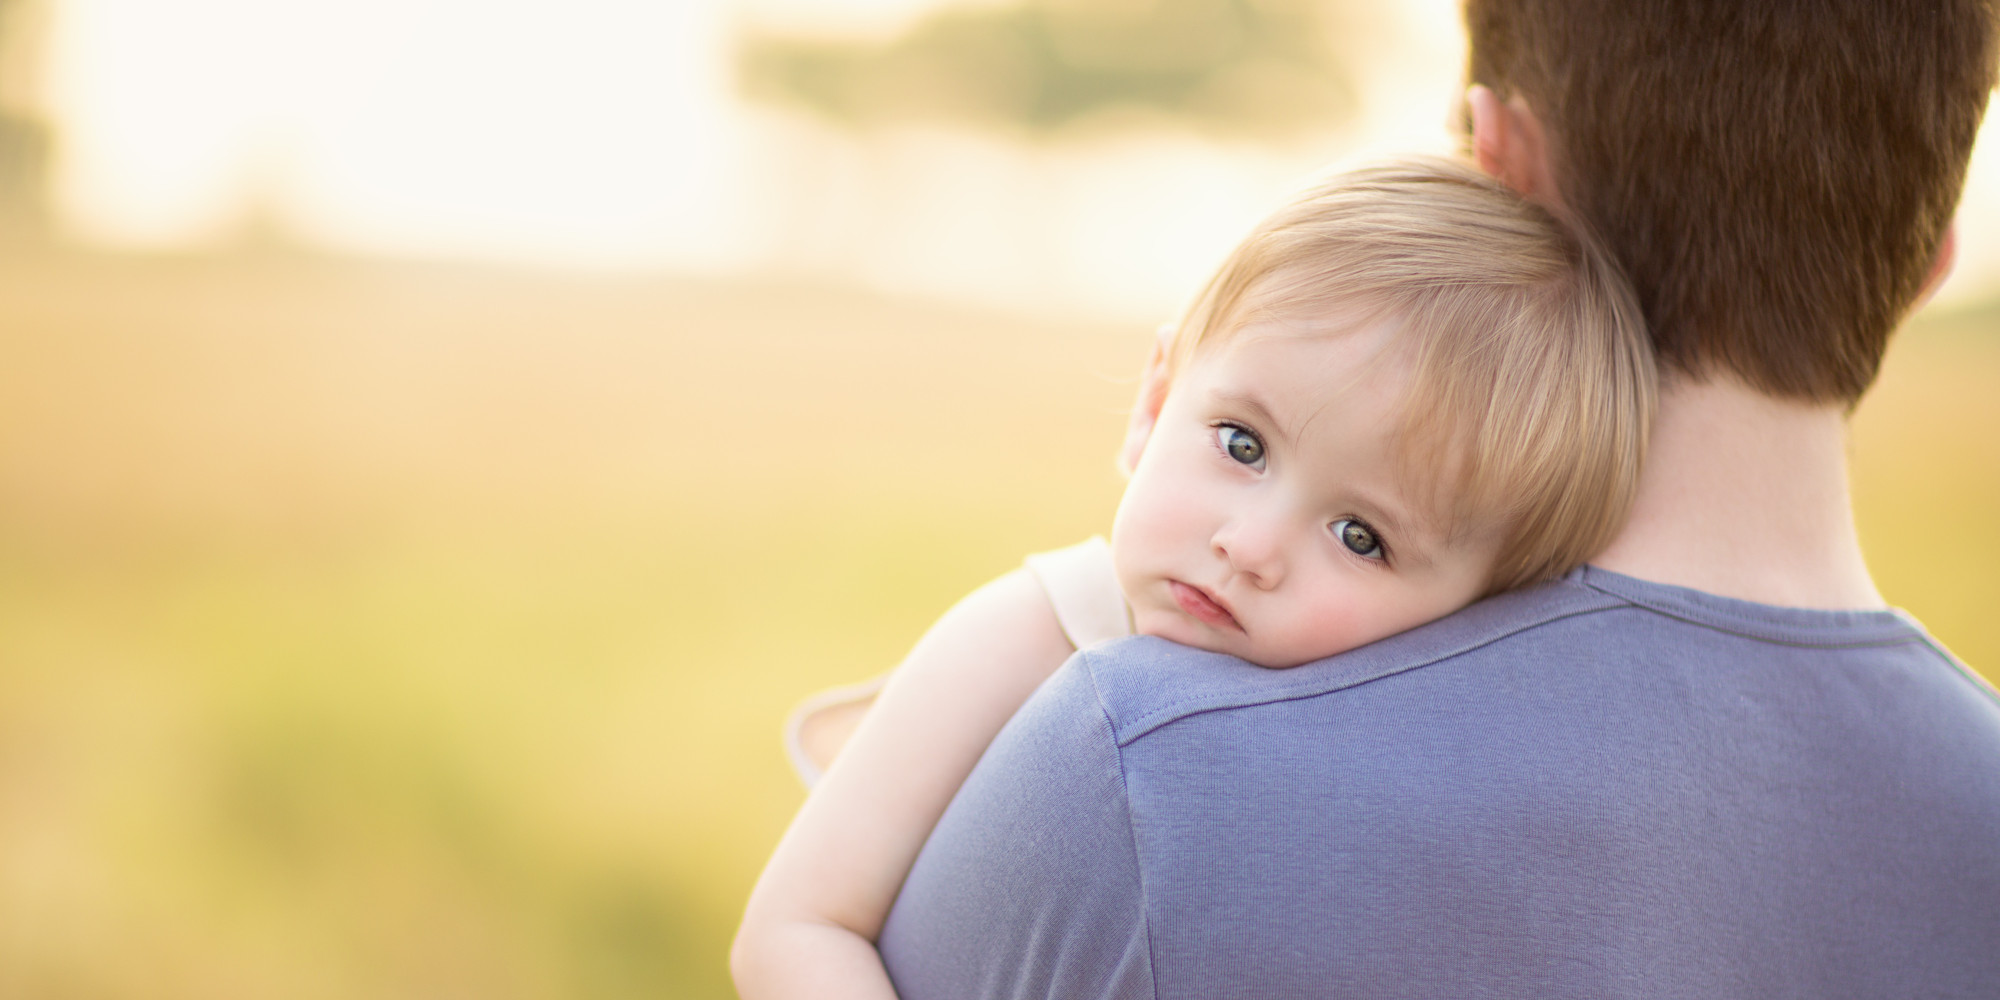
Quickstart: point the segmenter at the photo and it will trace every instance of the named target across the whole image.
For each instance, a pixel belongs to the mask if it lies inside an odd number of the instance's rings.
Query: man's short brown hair
[[[1874,378],[1889,335],[1922,290],[1954,210],[1995,72],[1995,0],[1466,0],[1471,79],[1505,98],[1522,95],[1544,125],[1561,200],[1602,236],[1634,282],[1662,367],[1698,376],[1731,375],[1770,395],[1823,402],[1855,402]]]

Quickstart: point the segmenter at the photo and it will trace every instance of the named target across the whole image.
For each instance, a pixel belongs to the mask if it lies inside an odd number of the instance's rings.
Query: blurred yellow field
[[[1105,529],[1120,487],[1111,460],[1148,333],[1137,327],[1058,324],[799,284],[583,277],[276,257],[180,258],[21,256],[0,260],[0,997],[728,997],[723,955],[743,895],[800,796],[776,741],[783,710],[810,690],[883,670],[952,599],[1031,552]],[[1989,677],[2000,665],[2000,310],[1928,316],[1902,334],[1880,386],[1858,411],[1853,446],[1861,527],[1883,589]]]

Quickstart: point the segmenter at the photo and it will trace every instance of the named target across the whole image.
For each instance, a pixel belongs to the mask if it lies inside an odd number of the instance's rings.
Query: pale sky
[[[921,295],[1148,320],[1170,314],[1238,235],[1290,188],[1332,160],[1369,152],[1448,148],[1444,120],[1462,72],[1455,0],[1414,0],[1381,8],[1383,39],[1371,65],[1355,67],[1364,87],[1357,121],[1284,149],[1218,146],[1188,133],[1136,133],[1022,146],[969,130],[900,128],[858,137],[787,111],[746,106],[734,95],[727,58],[730,34],[743,18],[814,32],[889,35],[938,0],[175,0],[48,0],[50,37],[40,89],[60,129],[56,184],[60,224],[75,239],[110,246],[169,248],[227,243],[254,223],[305,243],[352,252],[524,262],[562,267],[801,272]],[[1982,154],[1964,206],[1961,269],[1949,292],[1984,291],[2000,273],[2000,246],[1981,235],[1999,230],[2000,164]]]

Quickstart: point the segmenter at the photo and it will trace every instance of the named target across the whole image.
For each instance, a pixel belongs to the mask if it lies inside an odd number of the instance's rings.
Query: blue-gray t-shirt
[[[1074,656],[1003,731],[947,811],[911,872],[879,942],[902,1000],[941,998],[1634,997],[2000,997],[2000,700],[1901,615],[1769,608],[1586,568],[1545,587],[1502,596],[1389,640],[1293,670],[1271,671],[1152,638],[1126,640]]]

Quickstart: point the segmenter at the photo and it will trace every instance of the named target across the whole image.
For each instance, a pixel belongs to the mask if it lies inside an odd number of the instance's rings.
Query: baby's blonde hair
[[[1346,331],[1387,320],[1411,363],[1399,440],[1407,470],[1427,472],[1434,507],[1455,529],[1498,526],[1503,542],[1487,586],[1488,594],[1545,580],[1571,570],[1605,546],[1623,523],[1635,491],[1657,393],[1654,363],[1640,309],[1616,264],[1593,238],[1514,194],[1467,164],[1441,158],[1415,156],[1341,174],[1304,192],[1260,224],[1231,254],[1188,311],[1168,348],[1171,372],[1251,322],[1336,320]]]

